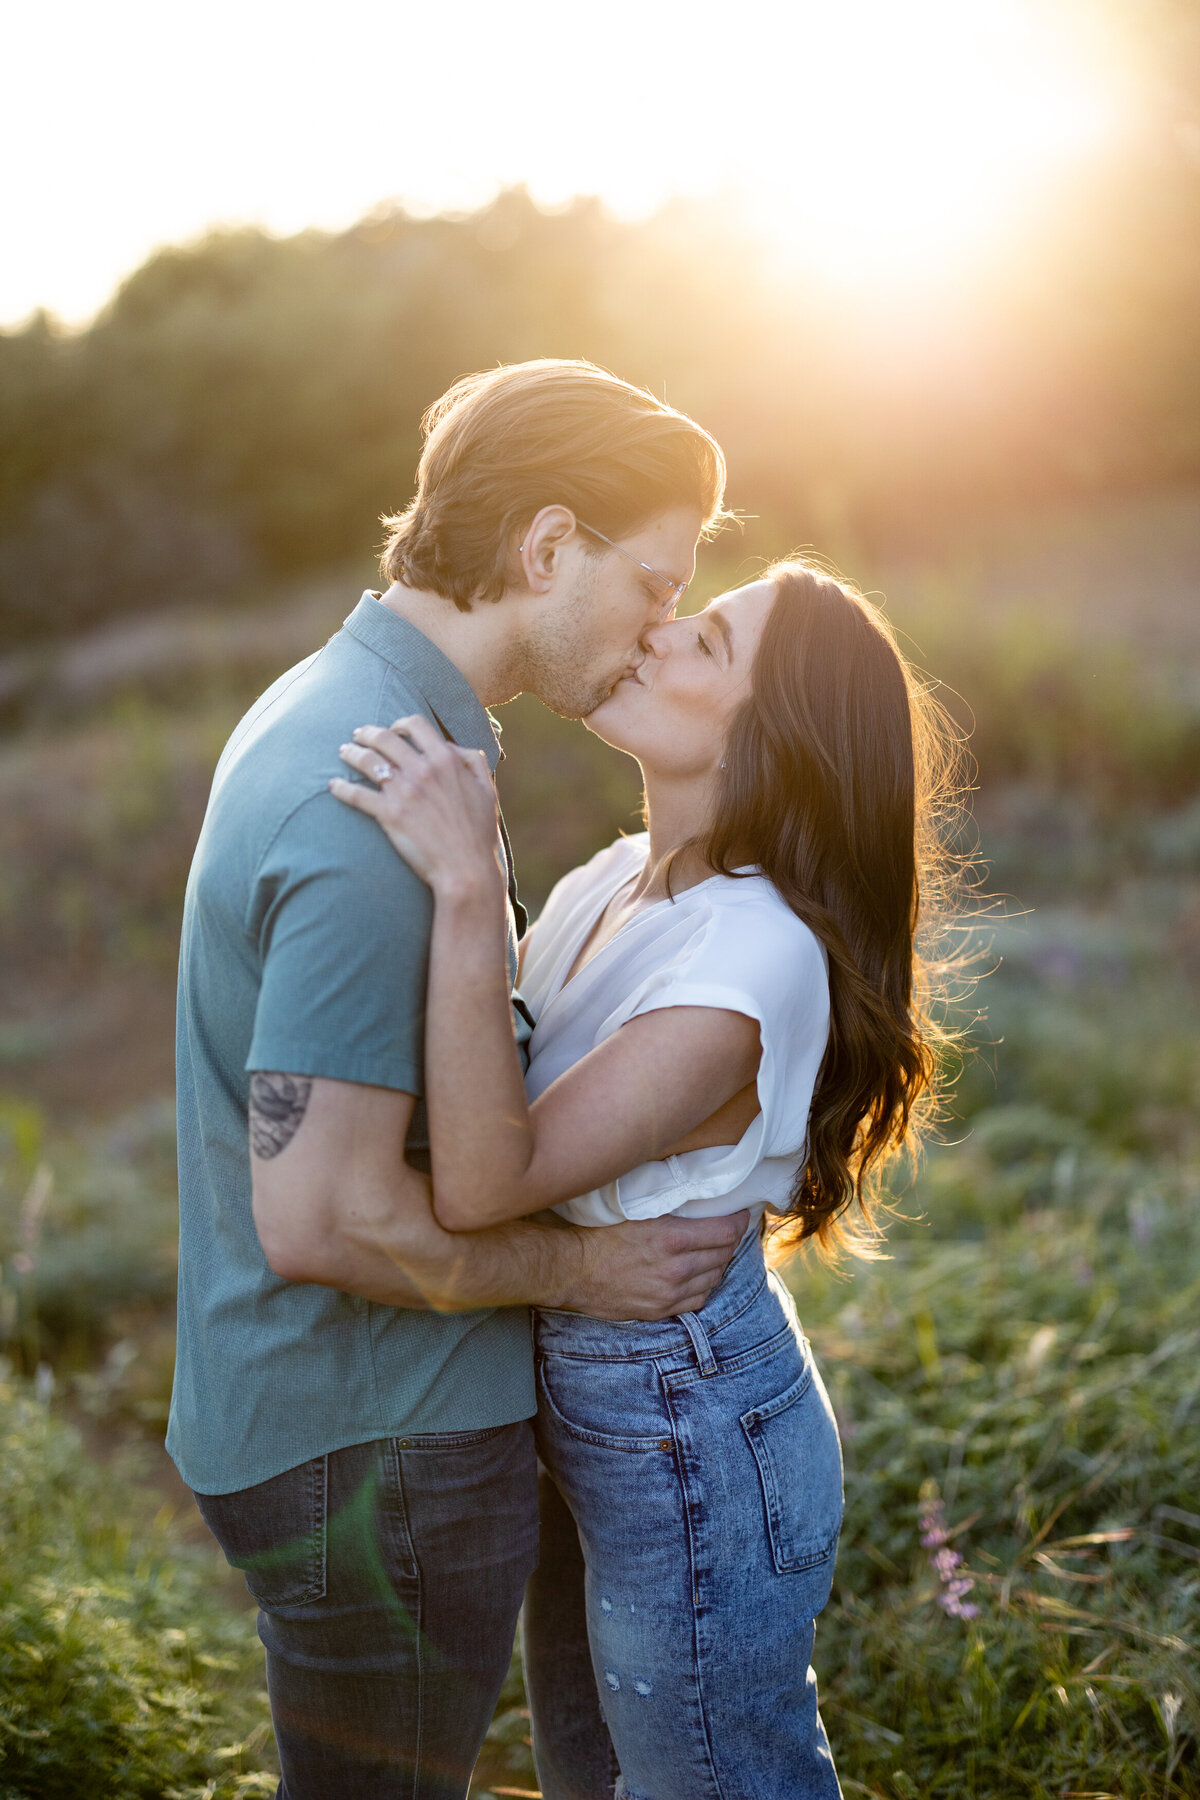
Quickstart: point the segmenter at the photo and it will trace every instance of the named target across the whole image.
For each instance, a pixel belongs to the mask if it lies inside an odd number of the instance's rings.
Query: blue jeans
[[[507,1670],[523,1589],[537,1559],[536,1462],[531,1424],[527,1421],[483,1431],[384,1439],[330,1452],[247,1490],[219,1496],[196,1494],[197,1505],[231,1563],[242,1570],[259,1607],[259,1633],[266,1650],[269,1695],[282,1772],[278,1800],[462,1800]]]
[[[811,1658],[815,1619],[829,1597],[843,1506],[840,1446],[827,1395],[786,1290],[765,1268],[759,1242],[752,1236],[739,1248],[719,1289],[700,1312],[655,1324],[602,1322],[551,1310],[536,1314],[539,1387],[538,1448],[544,1467],[542,1558],[527,1597],[524,1632],[537,1770],[547,1800],[655,1800],[834,1800],[840,1791],[819,1711]]]

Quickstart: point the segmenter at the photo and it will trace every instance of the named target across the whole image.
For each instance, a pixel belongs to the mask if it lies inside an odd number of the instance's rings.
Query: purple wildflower
[[[969,1619],[979,1616],[979,1606],[965,1599],[974,1587],[974,1578],[965,1573],[959,1573],[963,1566],[962,1554],[947,1546],[949,1537],[943,1501],[934,1492],[923,1497],[919,1513],[920,1541],[923,1547],[933,1552],[930,1562],[938,1576],[940,1587],[937,1600],[947,1614],[960,1619]]]
[[[918,1517],[921,1544],[928,1549],[944,1544],[947,1540],[948,1534],[946,1527],[943,1502],[937,1497],[927,1497],[922,1502]]]
[[[952,1579],[954,1570],[962,1563],[961,1555],[956,1551],[946,1548],[942,1548],[930,1559],[938,1574],[941,1581],[948,1582]]]

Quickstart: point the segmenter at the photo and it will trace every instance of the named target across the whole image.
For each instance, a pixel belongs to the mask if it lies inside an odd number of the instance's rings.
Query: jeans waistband
[[[765,1284],[766,1274],[762,1242],[757,1228],[751,1228],[737,1247],[722,1280],[701,1311],[656,1322],[597,1320],[585,1315],[546,1309],[534,1311],[537,1346],[549,1352],[617,1359],[666,1356],[678,1351],[694,1350],[701,1367],[711,1355],[710,1340],[747,1311]]]

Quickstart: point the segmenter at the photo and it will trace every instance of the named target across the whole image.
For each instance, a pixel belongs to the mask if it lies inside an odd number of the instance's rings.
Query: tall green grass
[[[937,1230],[914,1223],[893,1233],[892,1258],[840,1290],[827,1280],[796,1275],[803,1315],[828,1380],[845,1442],[847,1513],[833,1603],[817,1634],[826,1718],[847,1792],[891,1797],[1112,1795],[1165,1797],[1200,1794],[1200,1686],[1200,1176],[1076,1145],[1046,1161],[1046,1139],[1009,1114],[1013,1133],[934,1157],[918,1194]],[[919,1532],[922,1500],[940,1499],[976,1617],[956,1617],[938,1602],[948,1591]],[[1023,1189],[1030,1203],[1014,1217],[1014,1196]],[[954,1239],[956,1215],[973,1241]],[[988,1221],[994,1186],[1006,1192]]]
[[[843,1282],[793,1267],[791,1274],[841,1421],[846,1453],[847,1515],[834,1598],[817,1635],[824,1710],[848,1795],[1050,1799],[1068,1792],[1179,1799],[1199,1794],[1197,1656],[1200,1622],[1200,1179],[1089,1142],[1062,1145],[1028,1109],[1009,1107],[985,1137],[934,1154],[918,1195],[931,1221],[894,1227],[891,1260]],[[132,1534],[111,1486],[90,1470],[77,1441],[10,1382],[0,1393],[5,1432],[1,1512],[7,1562],[0,1598],[0,1777],[11,1796],[190,1793],[249,1794],[259,1741],[233,1752],[265,1718],[256,1645],[247,1619],[208,1597],[201,1569],[160,1536]],[[939,1497],[979,1615],[957,1619],[938,1604],[945,1587],[918,1535],[921,1504]],[[533,1786],[518,1684],[513,1680],[484,1758],[494,1785]]]
[[[184,1551],[162,1526],[139,1526],[119,1475],[94,1466],[75,1432],[41,1406],[24,1384],[0,1378],[0,1797],[9,1800],[245,1800],[274,1793],[276,1778],[263,1770],[270,1743],[252,1613],[236,1612],[213,1592],[211,1556]]]
[[[53,1371],[76,1405],[107,1418],[135,1420],[155,1430],[165,1426],[174,1348],[173,1310],[176,1273],[177,1212],[173,1108],[168,1101],[153,1102],[106,1126],[51,1131],[36,1105],[0,1095],[0,1349],[24,1375]]]

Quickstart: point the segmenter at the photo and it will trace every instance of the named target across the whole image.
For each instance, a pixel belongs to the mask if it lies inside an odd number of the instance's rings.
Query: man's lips
[[[620,686],[630,684],[641,686],[645,685],[641,679],[639,668],[630,668],[618,675],[607,693],[606,698],[611,698]]]

